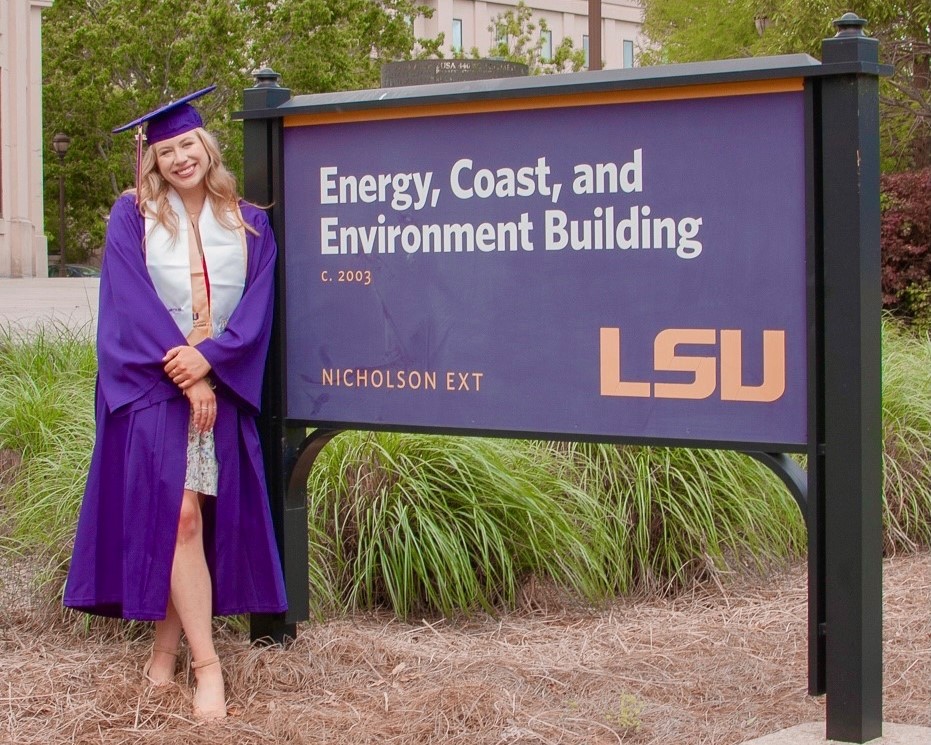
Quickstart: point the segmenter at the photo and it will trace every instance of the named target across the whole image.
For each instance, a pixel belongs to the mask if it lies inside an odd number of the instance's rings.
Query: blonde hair
[[[223,164],[219,146],[215,137],[201,127],[192,130],[203,146],[208,157],[204,185],[213,212],[220,224],[229,229],[243,228],[252,235],[259,235],[254,227],[242,220],[240,211],[236,208],[239,200],[236,188],[236,180]],[[169,183],[161,176],[157,163],[156,146],[149,146],[143,156],[140,170],[138,187],[139,209],[141,214],[152,213],[148,203],[153,202],[155,206],[154,219],[163,226],[172,237],[177,237],[179,229],[179,217],[172,208],[168,200]]]

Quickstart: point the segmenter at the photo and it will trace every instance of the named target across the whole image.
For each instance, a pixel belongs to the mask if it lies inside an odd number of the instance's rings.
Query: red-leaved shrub
[[[910,319],[928,310],[928,303],[931,298],[931,207],[931,167],[920,170],[886,175],[881,178],[882,207],[881,232],[883,306]]]

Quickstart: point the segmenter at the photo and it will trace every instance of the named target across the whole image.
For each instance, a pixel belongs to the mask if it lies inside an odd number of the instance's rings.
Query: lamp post
[[[65,220],[65,198],[64,175],[64,159],[71,143],[71,138],[63,133],[57,133],[52,140],[52,146],[59,158],[59,256],[60,260],[59,267],[59,277],[66,277],[65,237],[66,233]]]

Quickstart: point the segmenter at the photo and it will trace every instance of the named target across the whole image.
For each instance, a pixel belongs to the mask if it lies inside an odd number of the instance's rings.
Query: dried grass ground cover
[[[766,581],[736,580],[725,588],[705,587],[679,599],[619,602],[598,611],[575,608],[544,587],[525,587],[524,610],[498,619],[484,617],[452,623],[438,618],[407,625],[389,617],[367,616],[302,626],[297,641],[286,650],[249,648],[242,635],[225,629],[218,634],[234,716],[221,723],[200,725],[189,721],[189,680],[163,693],[142,688],[139,671],[147,650],[147,632],[105,623],[85,634],[77,623],[70,627],[57,620],[57,611],[14,602],[6,607],[0,635],[0,741],[15,743],[325,743],[332,745],[399,743],[599,744],[604,743],[737,743],[806,721],[824,719],[823,700],[806,697],[805,569],[801,565]],[[885,562],[885,717],[887,721],[931,726],[931,554],[924,553]]]

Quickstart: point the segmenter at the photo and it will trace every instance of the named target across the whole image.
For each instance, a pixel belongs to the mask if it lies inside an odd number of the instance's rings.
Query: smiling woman
[[[158,143],[155,147],[158,170],[171,187],[182,196],[186,196],[192,206],[197,208],[188,210],[189,214],[195,215],[200,213],[205,195],[203,181],[209,161],[202,137],[195,130]]]
[[[98,364],[96,438],[64,599],[64,604],[93,614],[155,621],[154,645],[141,674],[149,686],[160,687],[173,683],[182,632],[189,645],[197,684],[193,700],[196,719],[226,717],[224,682],[214,646],[211,615],[284,612],[287,604],[270,517],[256,423],[270,329],[276,247],[265,213],[237,197],[235,179],[223,165],[218,145],[189,101],[211,91],[212,86],[178,100],[115,131],[136,127],[140,146],[144,124],[149,147],[138,154],[137,185],[118,199],[111,212],[101,277],[97,345]]]

